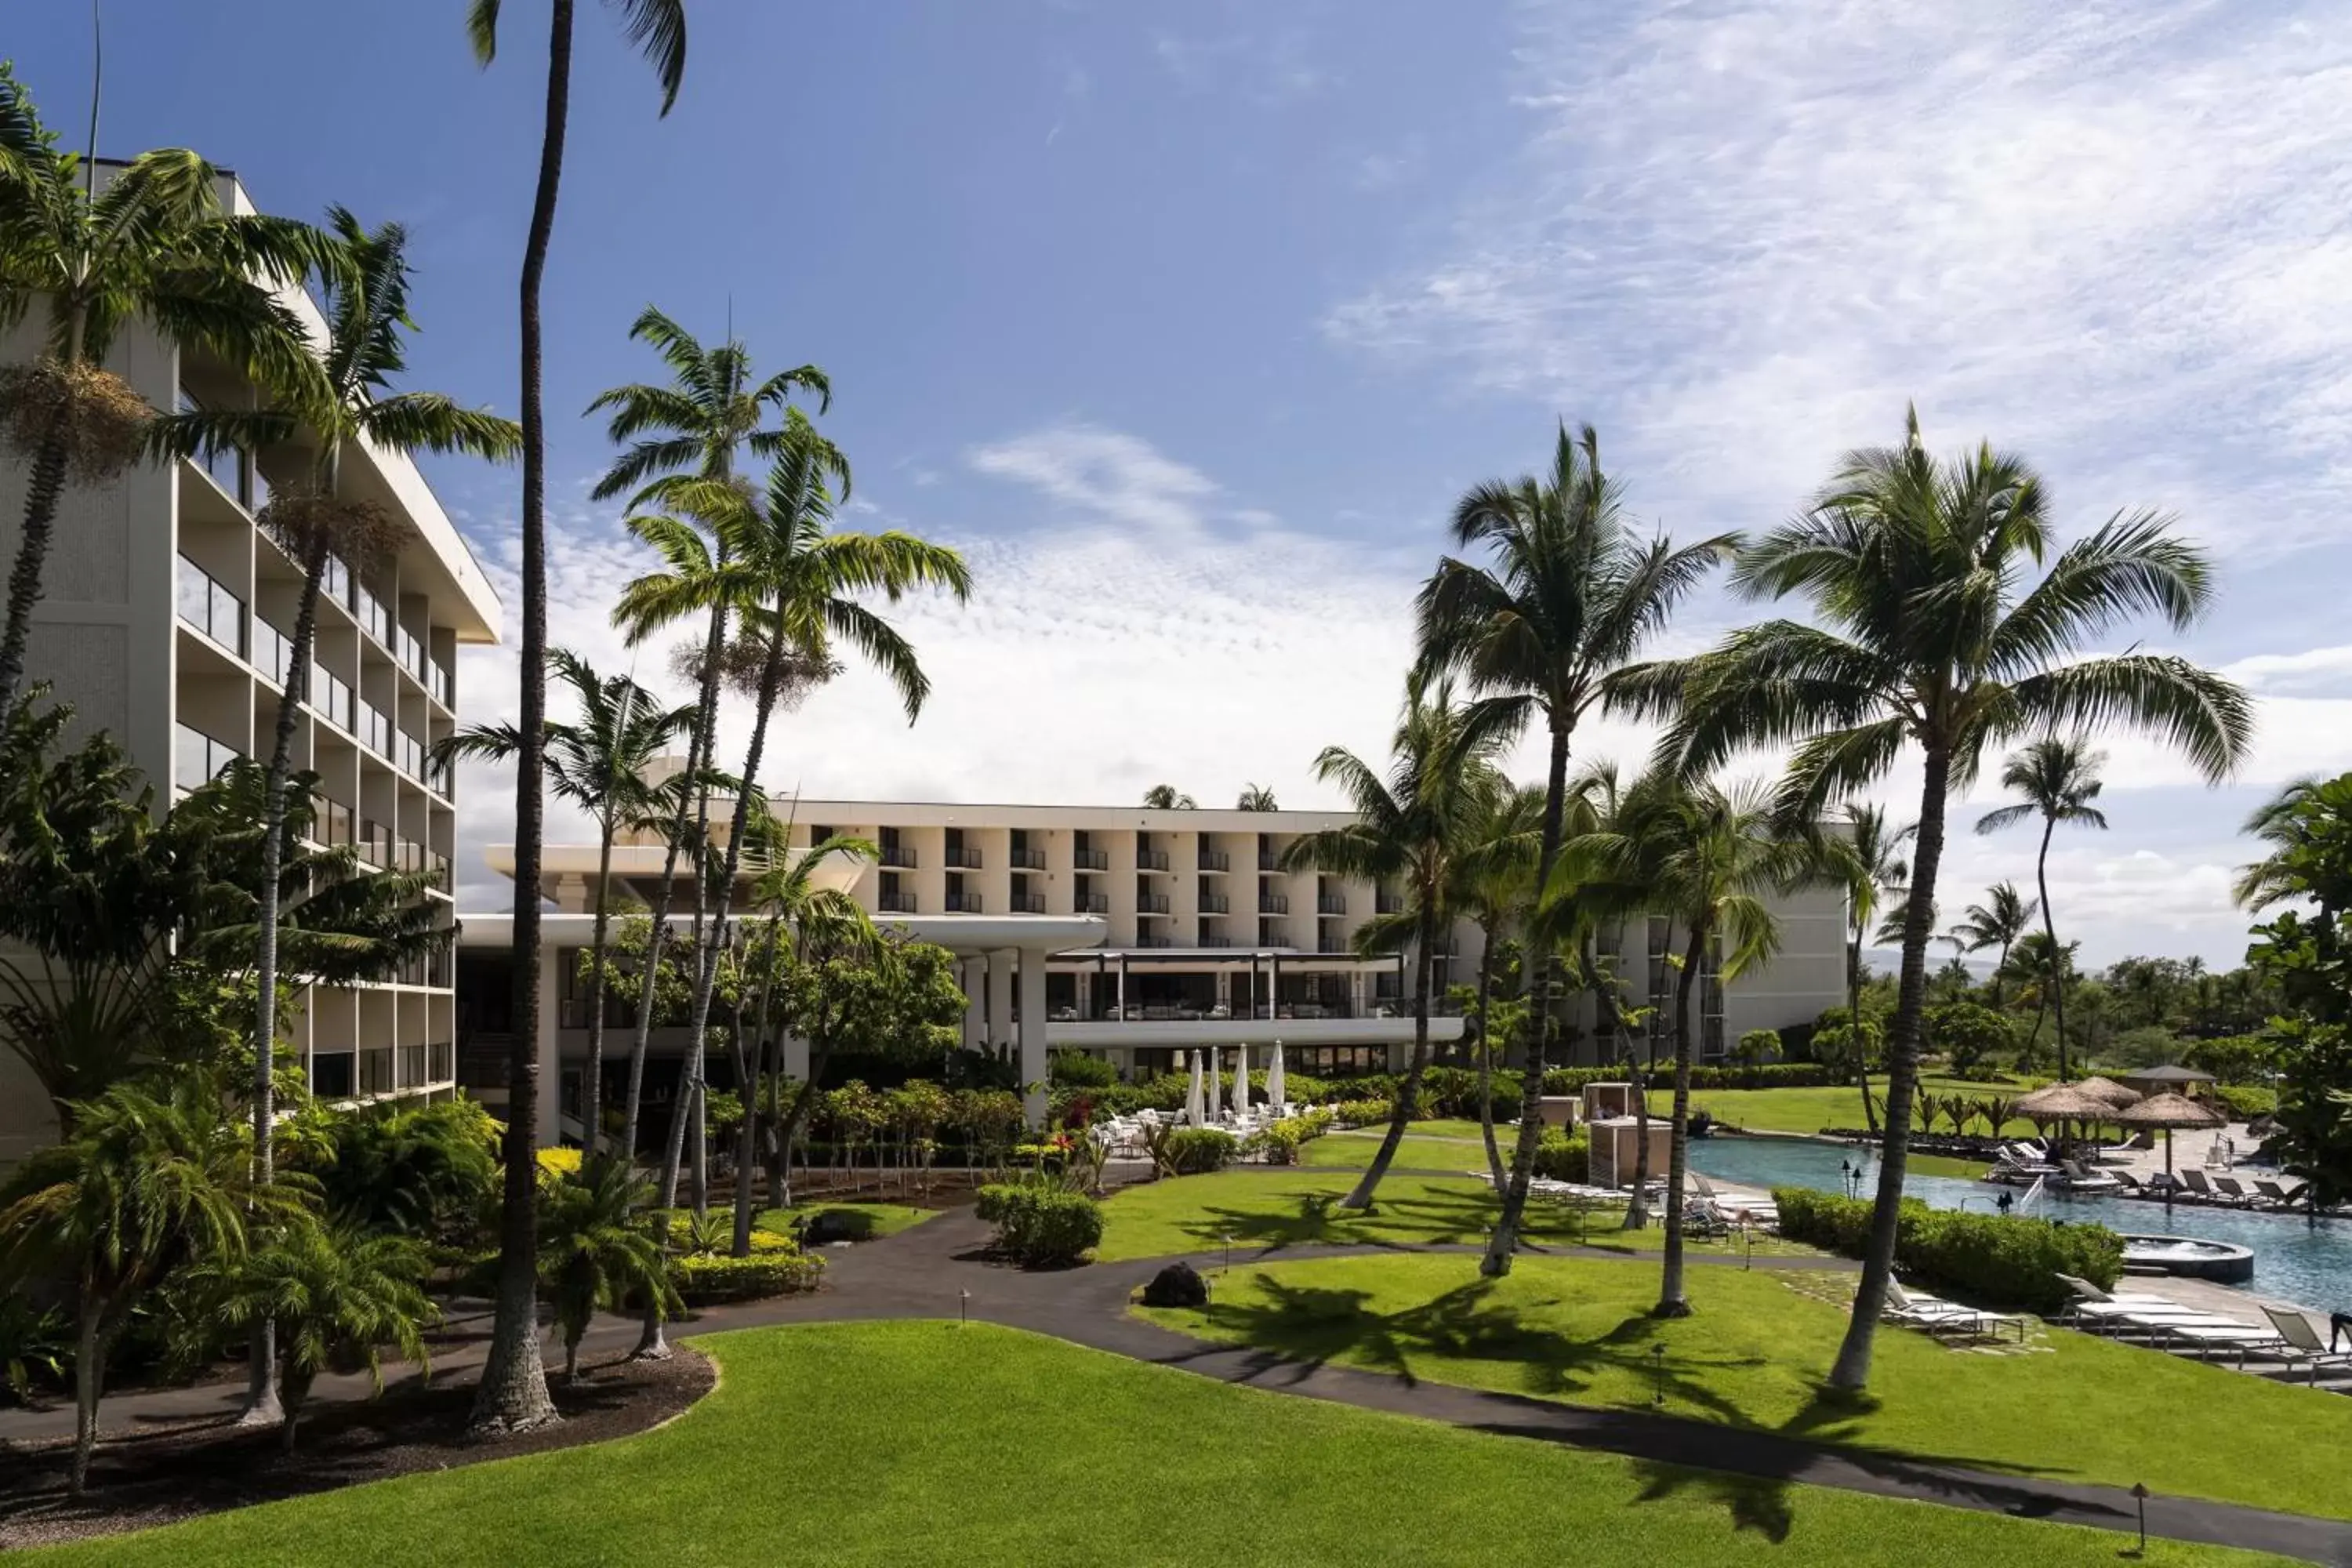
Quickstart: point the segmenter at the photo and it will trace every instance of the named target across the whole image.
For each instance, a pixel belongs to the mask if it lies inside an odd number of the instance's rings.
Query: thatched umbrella
[[[2188,1068],[2170,1064],[2124,1074],[2127,1084],[2151,1095],[2176,1091],[2187,1092],[2189,1086],[2215,1082],[2214,1075]]]
[[[2114,1115],[2118,1123],[2164,1129],[2166,1148],[2166,1173],[2168,1179],[2173,1170],[2172,1132],[2175,1129],[2211,1129],[2227,1125],[2227,1118],[2219,1111],[2175,1093],[2167,1092],[2151,1097]]]
[[[2084,1092],[2104,1100],[2118,1110],[2137,1103],[2143,1097],[2139,1091],[2104,1077],[2095,1075],[2079,1081],[2074,1087]]]
[[[2020,1098],[2013,1112],[2045,1126],[2054,1123],[2103,1121],[2114,1115],[2116,1108],[2109,1100],[2086,1090],[2084,1085],[2062,1082],[2047,1086]]]

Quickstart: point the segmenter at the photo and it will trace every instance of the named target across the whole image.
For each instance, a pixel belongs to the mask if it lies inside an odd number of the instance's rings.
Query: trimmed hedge
[[[823,1273],[823,1259],[793,1249],[756,1251],[741,1258],[723,1255],[699,1254],[672,1258],[669,1267],[670,1280],[688,1307],[695,1307],[814,1290]]]
[[[1341,1124],[1356,1127],[1387,1124],[1394,1115],[1393,1101],[1384,1099],[1371,1100],[1353,1100],[1342,1101],[1333,1108],[1336,1119]]]
[[[1179,1175],[1207,1173],[1221,1170],[1235,1157],[1241,1147],[1234,1135],[1214,1128],[1182,1128],[1170,1135],[1166,1149],[1167,1157]]]
[[[1101,1240],[1103,1223],[1099,1205],[1088,1195],[1035,1183],[990,1184],[980,1189],[976,1207],[979,1217],[994,1227],[997,1249],[1026,1268],[1061,1267],[1077,1263]]]
[[[1582,1184],[1589,1178],[1589,1136],[1581,1128],[1570,1135],[1557,1130],[1548,1130],[1542,1134],[1536,1152],[1534,1173],[1549,1179]]]
[[[2056,1277],[2063,1272],[2109,1289],[2122,1273],[2122,1238],[2105,1227],[2028,1217],[1932,1209],[1916,1199],[1905,1199],[1898,1222],[1895,1265],[1931,1284],[1998,1307],[2018,1307],[2050,1315],[2068,1304],[2072,1293]],[[1785,1187],[1774,1189],[1781,1236],[1858,1258],[1864,1250],[1875,1205],[1806,1188]]]
[[[1690,1081],[1693,1090],[1723,1090],[1747,1089],[1836,1087],[1849,1080],[1818,1062],[1783,1062],[1750,1067],[1733,1065],[1696,1065],[1691,1071]],[[1544,1093],[1554,1096],[1577,1094],[1590,1083],[1628,1081],[1622,1064],[1615,1066],[1553,1068],[1544,1074]]]
[[[2274,1114],[2279,1107],[2276,1090],[2265,1087],[2216,1084],[2206,1087],[2210,1097],[2224,1106],[2233,1119],[2250,1121],[2263,1116]]]

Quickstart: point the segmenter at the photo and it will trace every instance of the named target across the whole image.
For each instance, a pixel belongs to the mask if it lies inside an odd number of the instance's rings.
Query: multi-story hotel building
[[[28,675],[74,709],[77,731],[110,731],[166,800],[211,777],[233,755],[268,757],[289,653],[301,572],[255,520],[275,485],[291,484],[316,455],[299,436],[285,447],[133,468],[112,485],[68,489],[60,510],[30,643]],[[344,455],[345,492],[373,502],[401,522],[399,545],[377,562],[332,563],[319,611],[310,700],[295,739],[294,763],[320,775],[320,838],[355,845],[375,865],[435,872],[434,900],[450,924],[456,826],[452,773],[431,763],[428,748],[457,727],[456,650],[498,640],[500,607],[488,580],[414,465],[404,457],[363,447]],[[379,984],[305,989],[288,1024],[315,1090],[334,1099],[454,1090],[455,966],[446,955]],[[108,363],[156,408],[255,406],[260,394],[237,370],[131,324],[120,334]],[[46,1100],[11,1053],[0,1052],[0,1164],[52,1136]],[[0,465],[0,553],[13,560],[26,479],[21,464]],[[43,319],[37,310],[0,341],[0,362],[19,363],[38,353]],[[323,342],[326,326],[307,294],[289,289],[282,299]],[[235,212],[255,211],[240,184],[224,175],[223,201]]]
[[[880,852],[869,864],[834,863],[825,875],[877,918],[956,953],[968,999],[964,1044],[1013,1058],[1024,1084],[1043,1080],[1048,1049],[1087,1050],[1131,1075],[1171,1069],[1188,1048],[1282,1044],[1288,1068],[1321,1074],[1402,1068],[1413,1037],[1410,962],[1405,956],[1357,957],[1352,940],[1367,919],[1398,906],[1399,889],[1288,867],[1287,850],[1303,836],[1349,822],[1346,813],[777,800],[772,805],[799,849],[836,834],[868,839]],[[1702,1055],[1718,1058],[1743,1031],[1810,1022],[1843,994],[1843,895],[1829,889],[1780,900],[1783,947],[1772,963],[1723,985],[1707,973],[1699,991]],[[542,984],[542,1079],[574,1096],[587,1024],[574,992],[572,955],[586,942],[598,853],[589,845],[548,847],[541,893],[553,903]],[[507,921],[468,916],[461,946],[461,1039],[478,1027],[493,1046],[480,1056],[481,1087],[494,1098],[503,1081]],[[1652,1027],[1663,1042],[1669,1033],[1681,936],[1670,921],[1637,920],[1603,938],[1634,1001],[1654,1005]],[[646,900],[657,885],[664,850],[650,837],[615,849],[615,895]],[[1477,928],[1463,921],[1448,931],[1435,958],[1437,988],[1475,982],[1481,952]],[[656,1031],[647,1083],[674,1082],[682,1039]],[[1598,1060],[1588,1003],[1573,1010],[1568,1059]],[[1441,1058],[1463,1036],[1459,1007],[1441,1001],[1431,1031]],[[541,1115],[549,1135],[566,1131],[551,1098]],[[510,873],[511,854],[494,847],[491,864]]]

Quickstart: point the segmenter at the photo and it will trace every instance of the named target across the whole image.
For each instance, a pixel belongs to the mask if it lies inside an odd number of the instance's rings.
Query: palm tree
[[[291,1206],[282,1186],[254,1188],[249,1147],[242,1123],[223,1114],[219,1086],[193,1074],[176,1083],[167,1100],[124,1083],[78,1107],[68,1141],[35,1155],[10,1185],[17,1199],[0,1214],[0,1269],[21,1289],[33,1279],[71,1279],[75,1293],[77,1433],[69,1488],[78,1496],[86,1487],[108,1357],[136,1310],[177,1266],[205,1258],[239,1256],[246,1247],[248,1207],[257,1219],[283,1219]]]
[[[1327,747],[1315,763],[1318,781],[1338,784],[1349,799],[1355,819],[1344,826],[1301,835],[1283,851],[1286,870],[1313,870],[1403,889],[1403,909],[1362,923],[1353,939],[1360,954],[1392,952],[1411,944],[1414,964],[1414,1046],[1407,1073],[1399,1089],[1387,1131],[1371,1164],[1340,1206],[1361,1210],[1369,1205],[1414,1114],[1430,1050],[1429,1017],[1435,944],[1454,916],[1449,900],[1458,885],[1457,858],[1464,853],[1477,780],[1517,731],[1525,710],[1488,703],[1460,710],[1453,705],[1450,687],[1441,682],[1432,694],[1412,687],[1391,743],[1392,760],[1386,776],[1342,747]]]
[[[149,151],[117,171],[99,188],[96,159],[61,151],[21,84],[0,64],[0,331],[14,327],[37,307],[45,316],[40,359],[0,374],[0,441],[25,459],[28,472],[20,541],[11,571],[5,631],[0,631],[0,715],[14,710],[21,689],[31,623],[65,481],[107,484],[137,461],[153,409],[104,363],[125,325],[142,321],[175,348],[204,350],[269,386],[312,386],[317,375],[299,321],[274,290],[294,285],[327,253],[315,231],[289,219],[225,212],[219,171],[185,148]]]
[[[1733,633],[1718,649],[1694,659],[1660,663],[1626,679],[1627,707],[1675,715],[1663,753],[1687,776],[1704,776],[1745,746],[1795,745],[1779,805],[1790,822],[1816,821],[1827,805],[1886,773],[1907,743],[1924,752],[1923,791],[1904,929],[1902,974],[1889,1044],[1889,1092],[1877,1205],[1851,1323],[1830,1382],[1842,1391],[1863,1388],[1891,1268],[1915,1092],[1931,931],[1949,789],[1975,775],[1985,750],[2021,733],[2105,723],[2138,727],[2179,746],[2209,778],[2226,776],[2247,751],[2251,708],[2238,687],[2178,656],[2137,653],[2075,659],[2073,649],[2135,613],[2154,612],[2177,629],[2196,622],[2211,599],[2209,563],[2155,512],[2123,513],[2058,553],[2036,584],[2023,581],[2051,547],[2042,481],[2022,460],[1987,446],[1940,463],[1927,451],[1913,414],[1903,446],[1852,452],[1805,513],[1742,550],[1734,582],[1749,597],[1808,596],[1826,626],[1775,619]]]
[[[1197,801],[1191,795],[1178,792],[1173,786],[1163,783],[1155,785],[1146,791],[1142,798],[1142,804],[1146,808],[1165,810],[1170,809],[1190,810],[1197,808]]]
[[[1271,787],[1251,783],[1245,785],[1236,802],[1236,810],[1255,813],[1270,813],[1278,810],[1275,794]]]
[[[2103,813],[2093,803],[2103,790],[2098,770],[2105,759],[2079,736],[2063,738],[2053,733],[2031,742],[2007,760],[2000,777],[2003,786],[2023,797],[2019,803],[1985,814],[1976,826],[1979,834],[1990,833],[2038,814],[2044,823],[2036,865],[2037,886],[2045,937],[2054,951],[2057,941],[2046,873],[2047,858],[2055,826],[2066,821],[2105,831],[2108,824]],[[2045,999],[2055,1011],[2059,1078],[2068,1077],[2063,976],[2053,976]],[[2041,1020],[2038,1015],[2033,1037],[2038,1037]]]
[[[1916,832],[1916,824],[1890,831],[1884,808],[1860,800],[1848,800],[1842,807],[1846,834],[1824,843],[1825,860],[1842,872],[1847,905],[1846,955],[1847,1021],[1867,1131],[1878,1134],[1877,1112],[1869,1088],[1867,1049],[1860,1011],[1863,942],[1879,920],[1882,900],[1905,895],[1910,870],[1897,851]]]
[[[1467,781],[1468,797],[1454,888],[1449,892],[1449,906],[1472,919],[1481,931],[1482,947],[1476,991],[1478,1093],[1482,1138],[1494,1186],[1502,1191],[1507,1178],[1494,1131],[1491,1075],[1498,1050],[1505,1045],[1493,1029],[1495,967],[1503,931],[1513,923],[1524,923],[1533,912],[1535,871],[1544,800],[1541,790],[1512,784],[1498,770],[1485,769]]]
[[[1691,1311],[1685,1289],[1684,1194],[1686,1179],[1690,1076],[1697,1041],[1693,1026],[1692,1000],[1702,973],[1712,967],[1711,984],[1722,984],[1771,958],[1780,945],[1780,928],[1766,899],[1805,879],[1801,840],[1783,839],[1775,829],[1768,799],[1760,789],[1683,784],[1670,773],[1654,773],[1634,782],[1610,828],[1570,841],[1562,849],[1561,875],[1571,880],[1589,874],[1622,888],[1646,889],[1645,909],[1669,916],[1685,935],[1675,994],[1674,1093],[1661,1295],[1653,1316],[1685,1317]]]
[[[536,1137],[538,1005],[541,921],[537,893],[541,870],[543,813],[541,787],[546,643],[545,501],[546,438],[543,416],[541,287],[556,210],[568,119],[575,0],[550,0],[550,55],[537,179],[520,281],[520,371],[522,436],[521,563],[522,620],[514,884],[518,891],[513,916],[514,1040],[509,1065],[509,1104],[497,1309],[491,1348],[479,1385],[471,1426],[485,1436],[525,1431],[558,1419],[547,1392],[536,1342]],[[673,106],[682,79],[687,44],[685,0],[612,0],[630,44],[651,61],[661,84],[663,115]],[[502,0],[471,0],[467,23],[469,40],[485,68],[495,58]]]
[[[2327,805],[2329,795],[2341,793],[2340,780],[2310,776],[2290,782],[2247,817],[2240,831],[2269,847],[2263,859],[2242,867],[2232,887],[2232,900],[2250,912],[2258,912],[2287,900],[2309,900],[2316,905],[2320,921],[2332,923],[2344,903],[2336,888],[2314,884],[2297,852],[2305,848],[2309,836],[2309,817]]]
[[[357,1228],[331,1228],[305,1215],[278,1229],[268,1244],[245,1255],[215,1259],[190,1270],[186,1277],[208,1319],[235,1325],[270,1323],[278,1357],[284,1450],[294,1451],[300,1413],[318,1374],[363,1364],[377,1394],[383,1390],[380,1348],[387,1344],[430,1376],[424,1331],[440,1316],[420,1285],[430,1265],[424,1245],[413,1237]]]
[[[1602,472],[1592,426],[1573,437],[1561,425],[1549,476],[1479,485],[1457,501],[1451,529],[1457,548],[1486,551],[1491,565],[1443,557],[1417,599],[1419,668],[1464,676],[1472,692],[1526,717],[1539,713],[1549,736],[1546,793],[1536,880],[1549,888],[1561,837],[1570,742],[1580,719],[1603,700],[1619,668],[1633,658],[1733,542],[1728,534],[1677,550],[1662,536],[1643,543],[1622,514],[1619,487]],[[1540,1117],[1523,1116],[1508,1189],[1481,1269],[1489,1278],[1508,1272],[1540,1134]],[[1533,1010],[1527,1071],[1530,1082],[1540,1083],[1555,1020],[1549,954],[1539,946],[1530,952],[1526,985]]]
[[[650,1194],[646,1184],[635,1181],[627,1160],[592,1155],[577,1172],[543,1183],[541,1266],[552,1289],[554,1317],[564,1342],[566,1383],[576,1380],[578,1346],[599,1308],[619,1308],[631,1295],[646,1298],[656,1313],[673,1312],[679,1307],[661,1245],[633,1219]]]
[[[611,900],[611,862],[614,843],[621,827],[652,805],[653,789],[645,774],[679,734],[690,729],[697,714],[692,705],[663,709],[656,697],[626,676],[604,677],[574,652],[558,647],[549,656],[558,679],[572,690],[581,716],[575,722],[545,721],[542,754],[550,790],[588,813],[597,827],[599,852],[587,994],[588,1040],[583,1083],[582,1117],[583,1146],[593,1152],[602,1142],[604,990]],[[506,760],[520,751],[521,737],[511,724],[473,726],[445,740],[436,750],[442,756]]]
[[[2025,898],[2013,884],[2005,880],[1988,889],[1988,903],[1969,905],[1960,922],[1948,934],[1969,953],[1996,949],[1996,965],[1992,980],[1994,1007],[2000,1007],[2000,982],[2007,968],[2010,952],[2018,940],[2028,931],[2035,914],[2041,910],[2040,900]]]

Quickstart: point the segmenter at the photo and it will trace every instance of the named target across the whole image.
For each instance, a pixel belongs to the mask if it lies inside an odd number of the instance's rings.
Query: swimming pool
[[[2046,1194],[2035,1201],[2032,1213],[2047,1217],[2103,1225],[2120,1232],[2166,1234],[2233,1243],[2254,1252],[2254,1274],[2246,1289],[2329,1310],[2352,1310],[2352,1221],[2298,1217],[2084,1194]],[[1798,1185],[1832,1192],[1845,1190],[1840,1162],[1851,1160],[1864,1168],[1862,1196],[1874,1195],[1878,1163],[1874,1151],[1801,1140],[1719,1136],[1690,1142],[1692,1166],[1710,1177],[1751,1186]],[[1911,1174],[1905,1192],[1937,1207],[1990,1210],[1999,1189],[1972,1180]]]

